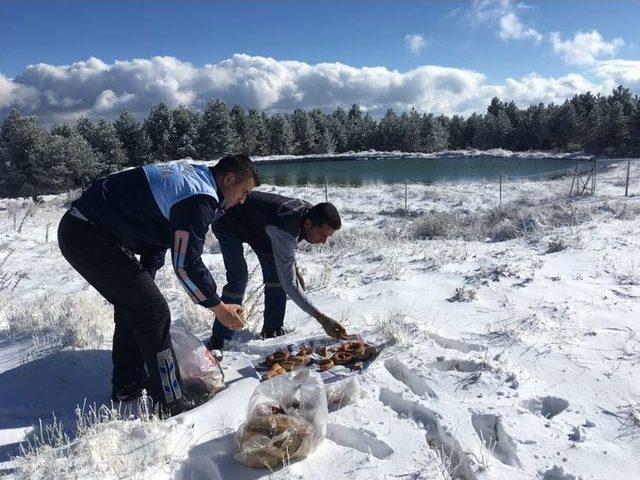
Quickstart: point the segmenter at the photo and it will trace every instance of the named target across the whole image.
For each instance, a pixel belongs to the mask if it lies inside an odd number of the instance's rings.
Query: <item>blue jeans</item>
[[[231,234],[216,232],[225,267],[227,283],[222,290],[221,300],[225,303],[242,304],[248,280],[248,270],[244,255],[243,243]],[[262,271],[264,286],[265,304],[263,329],[276,329],[283,327],[287,296],[281,286],[272,254],[256,252]],[[216,318],[214,322],[212,331],[215,336],[228,340],[232,339],[234,331],[224,326]]]

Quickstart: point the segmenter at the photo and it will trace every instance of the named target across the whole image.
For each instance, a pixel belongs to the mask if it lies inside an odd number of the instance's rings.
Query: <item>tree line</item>
[[[125,109],[114,122],[81,117],[74,123],[57,123],[47,128],[34,116],[24,116],[17,110],[12,110],[0,126],[0,197],[30,196],[60,192],[84,186],[97,177],[128,167],[189,157],[196,160],[216,158],[230,152],[241,152],[253,156],[284,154],[306,155],[368,150],[418,152],[432,152],[470,148],[484,149],[501,148],[517,151],[535,150],[580,151],[606,155],[637,155],[640,151],[640,97],[619,85],[608,95],[579,94],[559,105],[539,103],[523,109],[494,97],[484,114],[475,113],[467,117],[421,113],[414,109],[399,113],[390,108],[382,118],[376,119],[355,103],[348,111],[340,107],[330,113],[315,109],[271,114],[230,106],[218,99],[210,101],[200,113],[182,105],[172,109],[163,103],[156,104],[142,122]]]

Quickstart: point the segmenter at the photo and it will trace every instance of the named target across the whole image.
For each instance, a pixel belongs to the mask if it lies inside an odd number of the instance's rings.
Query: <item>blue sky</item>
[[[347,90],[358,103],[370,102],[372,111],[394,106],[464,113],[478,109],[493,87],[522,103],[538,100],[522,90],[546,88],[539,83],[531,87],[531,75],[545,79],[550,95],[538,95],[541,101],[556,100],[572,91],[604,89],[623,79],[635,92],[640,82],[635,72],[640,54],[640,1],[611,2],[478,0],[471,2],[426,2],[302,1],[298,2],[74,1],[26,1],[0,0],[0,110],[8,108],[7,89],[23,99],[22,106],[35,112],[68,115],[91,112],[109,114],[109,104],[115,109],[130,105],[143,111],[146,104],[157,99],[197,105],[204,100],[183,92],[163,99],[160,85],[146,103],[141,100],[142,85],[132,86],[122,71],[112,72],[113,62],[172,57],[178,62],[178,70],[187,65],[196,70],[190,74],[191,90],[198,97],[203,75],[207,80],[203,91],[261,109],[289,109],[298,101],[307,108],[309,99],[317,98],[320,109],[349,101]],[[260,86],[253,85],[250,91],[241,91],[241,82],[257,68],[279,77],[260,77],[260,82],[282,82],[283,71],[274,73],[287,59],[313,67],[323,63],[337,63],[357,69],[382,66],[386,71],[385,87],[373,93],[354,94],[355,89],[366,90],[357,70],[351,85],[340,84],[336,102],[304,88],[305,75],[296,69],[294,87],[283,86],[270,103],[259,100]],[[252,59],[272,59],[276,66],[264,61],[233,61],[234,86],[200,69],[234,59],[234,54],[245,54]],[[475,87],[476,96],[457,104],[425,101],[429,91],[437,95],[439,83],[447,87],[441,92],[453,94]],[[67,67],[94,57],[103,63],[87,67],[103,73],[103,80],[90,85]],[[452,68],[453,80],[443,73],[419,70],[429,66]],[[93,90],[86,99],[72,96],[72,88]],[[59,85],[51,81],[53,70],[70,78]],[[414,88],[415,95],[394,95],[392,90]],[[158,75],[166,75],[166,65],[148,67]],[[322,88],[335,88],[323,70]],[[481,75],[483,80],[463,78],[465,72]],[[28,69],[34,64],[47,64],[50,69]],[[174,77],[177,82],[185,81],[184,72]],[[508,85],[510,77],[523,85]],[[129,73],[139,79],[140,71]],[[308,88],[319,85],[316,78]],[[402,78],[393,78],[396,70]]]

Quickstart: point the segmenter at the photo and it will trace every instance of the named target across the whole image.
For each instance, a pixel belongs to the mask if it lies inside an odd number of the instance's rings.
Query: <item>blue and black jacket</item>
[[[207,166],[179,162],[167,164],[148,165],[120,172],[98,180],[71,205],[98,229],[113,237],[126,249],[141,255],[141,264],[153,275],[164,263],[164,256],[167,249],[171,249],[174,271],[194,302],[209,308],[220,303],[213,278],[201,259],[207,231],[212,222],[224,213],[222,193],[216,182],[213,170]]]

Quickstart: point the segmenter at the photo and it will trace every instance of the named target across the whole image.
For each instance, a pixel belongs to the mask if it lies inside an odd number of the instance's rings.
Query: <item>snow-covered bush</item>
[[[115,409],[103,406],[98,408],[92,407],[87,413],[77,409],[76,438],[70,439],[63,431],[62,425],[58,422],[40,428],[38,433],[21,446],[21,455],[15,459],[16,477],[28,480],[60,478],[109,479],[126,478],[173,478],[181,466],[180,462],[188,450],[189,432],[178,432],[179,427],[173,422],[160,420],[143,412],[134,419],[127,419],[127,414]],[[207,478],[220,479],[219,474],[215,465],[208,465]]]
[[[5,322],[8,326],[10,335],[17,337],[27,336],[35,339],[36,343],[46,347],[101,348],[110,341],[113,331],[113,310],[99,295],[83,292],[58,298],[47,295],[19,301],[8,301],[9,307],[4,310]]]
[[[553,236],[548,242],[548,246],[546,252],[547,253],[553,253],[561,251],[566,249],[567,245],[563,239],[558,236]]]
[[[385,341],[390,344],[403,344],[412,343],[416,337],[415,335],[418,328],[414,320],[406,313],[402,311],[390,311],[386,316],[378,322],[381,335]]]
[[[540,204],[531,203],[525,200],[521,200],[504,206],[478,211],[459,210],[445,211],[432,211],[425,214],[413,223],[411,230],[411,237],[418,239],[442,238],[451,239],[455,238],[471,241],[486,240],[499,242],[521,237],[529,238],[544,234],[550,229],[577,224],[592,219],[592,208],[588,206],[578,208],[564,200]]]
[[[452,297],[446,299],[450,302],[470,302],[476,299],[477,293],[476,289],[466,289],[463,287],[457,287]]]

